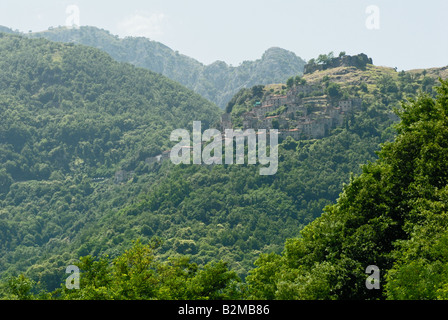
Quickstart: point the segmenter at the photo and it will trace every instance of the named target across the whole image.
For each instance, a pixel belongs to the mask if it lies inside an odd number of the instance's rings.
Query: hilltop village
[[[288,90],[285,95],[269,95],[260,102],[256,102],[252,109],[248,112],[242,114],[243,124],[243,130],[250,129],[267,129],[279,129],[279,141],[289,136],[296,140],[307,139],[319,139],[328,135],[331,129],[343,125],[346,114],[351,111],[361,106],[362,101],[360,98],[344,99],[331,98],[325,94],[325,87],[305,84],[295,86]],[[233,128],[231,114],[228,113],[221,116],[221,130],[229,129]]]
[[[349,113],[362,106],[362,98],[350,98],[338,96],[329,96],[326,84],[309,84],[301,82],[284,89],[283,94],[268,94],[260,101],[255,102],[248,112],[241,114],[242,126],[233,126],[231,113],[223,113],[218,125],[223,135],[222,139],[226,140],[224,134],[226,129],[252,129],[256,131],[262,129],[270,130],[277,129],[279,141],[283,140],[288,137],[298,140],[315,139],[320,139],[329,135],[332,129],[342,126]],[[363,54],[354,56],[341,55],[337,57],[330,57],[321,63],[317,64],[311,60],[305,67],[305,74],[336,67],[354,67],[362,69],[368,64],[372,64],[372,59]],[[146,164],[160,163],[169,159],[171,150],[166,150],[161,154],[145,159]],[[129,180],[135,173],[121,170],[116,172],[114,182],[119,183]]]
[[[344,99],[336,98],[332,98],[325,93],[325,86],[320,85],[298,84],[289,89],[284,95],[274,94],[268,95],[261,101],[256,102],[251,110],[242,114],[243,126],[242,130],[253,129],[256,131],[260,129],[267,129],[265,130],[277,129],[279,141],[283,140],[289,136],[296,140],[309,139],[320,139],[329,135],[330,131],[335,128],[344,124],[344,120],[349,112],[361,106],[362,99],[358,98]],[[226,113],[221,116],[219,127],[223,135],[222,139],[225,139],[224,133],[226,129],[235,129],[232,123],[232,114]],[[147,164],[159,163],[169,159],[170,155],[170,150],[166,150],[162,154],[145,159]],[[115,178],[116,183],[122,182],[128,180],[134,173],[121,170],[116,173]]]

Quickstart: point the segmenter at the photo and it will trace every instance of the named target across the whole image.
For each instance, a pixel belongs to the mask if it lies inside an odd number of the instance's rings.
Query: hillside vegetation
[[[260,176],[256,165],[174,165],[169,161],[149,163],[144,160],[170,148],[169,133],[176,128],[191,128],[193,120],[202,120],[205,128],[218,123],[220,110],[200,96],[161,75],[123,63],[119,63],[100,50],[80,45],[58,43],[12,35],[0,34],[0,92],[2,120],[0,129],[2,156],[0,174],[0,268],[2,278],[0,296],[11,299],[230,299],[236,298],[285,299],[401,298],[427,295],[432,298],[445,297],[443,257],[443,230],[444,146],[448,86],[444,82],[435,101],[437,78],[430,72],[403,73],[369,64],[364,71],[354,68],[328,69],[303,76],[306,82],[321,86],[325,92],[363,100],[361,107],[348,114],[344,122],[322,139],[296,140],[288,137],[279,146],[279,167],[276,176]],[[284,84],[241,89],[232,101],[231,115],[236,119],[266,95],[287,92],[289,82]],[[382,271],[382,291],[365,291],[365,267],[376,264]],[[65,289],[66,266],[77,264],[81,270],[81,290]],[[421,291],[406,287],[407,267],[424,272],[413,274]],[[396,130],[392,125],[398,121],[392,110],[398,111],[402,119]],[[127,172],[126,176],[116,180],[116,172]],[[401,106],[399,102],[408,97],[413,99]],[[300,82],[301,74],[291,80]]]
[[[403,104],[400,114],[401,122],[397,127],[398,135],[394,141],[384,144],[377,161],[364,165],[360,175],[351,179],[336,204],[326,207],[322,216],[303,229],[299,238],[287,241],[282,255],[262,255],[257,262],[258,268],[254,269],[248,279],[254,297],[268,299],[418,299],[447,299],[446,223],[447,153],[447,136],[448,84],[445,80],[437,90],[437,100],[426,94],[420,95],[417,99]],[[365,285],[366,268],[371,265],[377,266],[381,272],[381,290],[368,290]]]
[[[0,33],[0,151],[0,269],[3,274],[12,265],[19,268],[29,267],[47,251],[55,247],[62,247],[78,235],[79,230],[91,220],[104,213],[105,200],[98,205],[91,197],[105,198],[115,196],[115,207],[124,204],[127,200],[128,195],[115,193],[114,175],[117,170],[141,170],[146,158],[160,153],[170,145],[169,135],[174,128],[191,126],[193,120],[202,120],[204,127],[217,120],[220,111],[217,107],[193,92],[159,74],[127,64],[118,63],[102,51],[88,47],[56,43],[41,39],[32,40],[21,37]]]

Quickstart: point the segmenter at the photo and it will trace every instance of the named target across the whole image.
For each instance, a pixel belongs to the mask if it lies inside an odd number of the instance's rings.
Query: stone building
[[[163,155],[157,155],[159,156],[150,157],[145,160],[145,163],[149,165],[154,164],[152,163],[157,163],[161,161],[161,156]]]
[[[301,103],[301,99],[300,94],[307,95],[315,91],[322,91],[323,95],[323,91],[322,87],[318,87],[306,84],[304,85],[297,85],[293,87],[288,91],[287,96],[287,103],[290,104],[299,104]]]
[[[133,171],[129,171],[129,172],[124,170],[120,170],[115,173],[114,182],[114,183],[119,184],[117,183],[122,183],[127,181],[133,176],[135,172]]]
[[[262,107],[265,106],[272,105],[277,108],[288,103],[288,97],[285,95],[279,96],[281,95],[271,95],[267,97],[266,98],[264,102],[263,101]]]
[[[226,113],[221,116],[221,131],[225,131],[225,129],[232,129],[233,126],[232,125],[231,115],[230,113]]]
[[[261,121],[261,123],[260,127],[263,129],[274,129],[273,122],[274,121],[276,120],[280,128],[283,128],[288,126],[289,122],[286,118],[278,116],[270,116],[272,117],[267,117]]]
[[[169,159],[170,159],[171,150],[168,150],[164,151],[161,155],[161,161],[163,161]]]
[[[257,117],[263,117],[268,113],[272,112],[278,109],[278,107],[272,104],[268,105],[265,105],[259,108],[257,108],[254,110]]]
[[[307,116],[307,108],[303,106],[305,105],[301,105],[291,104],[293,105],[288,105],[287,114],[300,114],[300,116]]]
[[[243,119],[243,128],[244,130],[252,128],[255,129],[259,128],[258,127],[259,119],[255,113],[255,112],[251,111],[253,112],[248,112],[242,115]]]
[[[300,129],[296,128],[297,129],[283,130],[279,131],[279,139],[283,140],[284,139],[289,136],[296,140],[300,140],[301,138],[302,132]]]

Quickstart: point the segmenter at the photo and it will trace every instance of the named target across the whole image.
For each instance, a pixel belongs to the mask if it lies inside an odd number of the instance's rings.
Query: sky
[[[107,30],[120,37],[131,36],[143,36],[162,43],[205,64],[220,60],[235,66],[246,60],[257,60],[269,47],[280,47],[291,51],[306,60],[316,57],[320,54],[332,52],[336,55],[343,50],[348,54],[364,53],[372,58],[375,65],[394,67],[401,70],[448,66],[448,0],[428,0],[424,1],[406,0],[255,0],[137,0],[115,1],[93,0],[0,0],[0,25],[24,32],[46,30],[50,27],[72,25],[93,26]]]

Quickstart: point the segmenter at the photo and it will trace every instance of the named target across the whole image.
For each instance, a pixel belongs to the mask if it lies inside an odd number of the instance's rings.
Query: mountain
[[[402,226],[410,226],[409,234],[418,226],[399,218],[400,210],[415,205],[415,213],[409,217],[419,222],[419,209],[443,208],[443,204],[421,201],[413,195],[443,187],[445,176],[434,169],[444,162],[443,135],[432,122],[418,120],[421,113],[436,117],[443,125],[442,108],[432,109],[438,75],[446,75],[446,68],[406,72],[368,64],[362,68],[341,66],[292,77],[279,84],[261,85],[240,89],[227,109],[234,126],[244,126],[244,114],[288,96],[301,105],[305,105],[310,125],[331,117],[326,112],[341,110],[338,121],[321,135],[288,136],[280,140],[278,172],[271,176],[259,176],[259,165],[175,165],[156,156],[173,146],[168,137],[174,128],[191,128],[193,120],[202,120],[205,129],[219,123],[220,109],[199,95],[162,75],[115,60],[103,51],[85,46],[0,33],[0,245],[0,297],[28,298],[123,299],[304,298],[350,298],[363,296],[360,268],[372,252],[379,266],[392,267],[390,253],[396,253],[407,262],[421,246],[430,245],[432,228],[430,224],[415,248],[409,241],[404,251],[390,251],[392,241],[405,239]],[[400,110],[402,99],[417,98],[419,90],[427,94],[420,112],[409,112],[404,130],[422,129],[424,134],[405,136],[403,148],[392,150],[390,157],[400,156],[391,170],[360,165],[378,161],[378,151],[397,137],[395,109]],[[65,291],[66,267],[77,264],[81,271],[81,290]],[[443,236],[430,261],[414,261],[412,267],[424,266],[427,274],[437,266],[437,253],[444,243]],[[392,289],[399,293],[406,280],[406,264],[397,260],[394,270],[401,272]],[[260,123],[271,117],[287,117],[281,104],[274,115],[259,113]],[[407,176],[422,184],[409,189]],[[415,158],[412,152],[421,149],[425,157]],[[299,124],[302,114],[293,119],[287,125]],[[359,102],[349,107],[346,101]],[[304,240],[295,240],[302,232]],[[389,192],[398,202],[390,201]],[[436,228],[443,228],[443,219]]]
[[[158,42],[141,37],[127,37],[123,39],[111,34],[106,30],[85,26],[78,29],[61,27],[51,29],[47,31],[27,34],[31,38],[42,37],[53,41],[78,43],[98,48],[105,51],[118,61],[131,63],[139,67],[143,67],[162,74],[182,84],[200,94],[223,109],[236,92],[243,87],[248,88],[258,84],[265,84],[285,82],[288,78],[303,72],[305,61],[291,52],[280,48],[272,48],[267,50],[260,59],[253,61],[244,61],[241,65],[236,67],[230,66],[220,60],[209,65],[205,65],[196,60],[181,54]]]
[[[9,266],[21,260],[30,262],[54,246],[63,248],[93,216],[87,213],[93,204],[88,196],[101,194],[103,201],[94,213],[101,216],[105,199],[113,193],[115,172],[123,170],[140,171],[145,158],[159,154],[170,146],[169,135],[174,129],[191,127],[193,120],[202,121],[204,128],[217,120],[221,111],[216,106],[192,91],[159,74],[128,64],[117,62],[101,50],[80,45],[57,43],[42,39],[28,39],[22,36],[0,33],[0,212],[0,270],[7,271]],[[109,187],[102,191],[101,183],[106,181]],[[26,203],[34,204],[27,209],[21,206]]]
[[[2,58],[0,62],[2,70],[1,78],[2,122],[1,138],[6,149],[3,155],[6,160],[16,161],[15,169],[9,168],[13,180],[17,181],[49,177],[39,175],[34,167],[25,165],[22,161],[31,161],[17,155],[25,149],[33,153],[33,161],[37,155],[44,157],[40,161],[49,165],[48,171],[61,170],[68,172],[72,162],[78,157],[94,166],[113,166],[137,156],[143,156],[143,152],[133,148],[146,146],[148,156],[160,153],[168,146],[167,139],[171,131],[179,126],[186,127],[193,119],[203,121],[205,127],[216,121],[220,112],[218,108],[197,94],[159,74],[129,64],[119,63],[102,51],[84,46],[52,42],[42,39],[28,40],[24,37],[2,34],[1,42]],[[38,151],[33,149],[34,145],[39,143],[40,139],[46,139]],[[112,138],[117,144],[105,146]],[[60,167],[54,164],[57,157],[60,161]],[[87,151],[97,149],[98,155]],[[113,149],[116,153],[115,157],[110,153]],[[57,153],[53,148],[61,148]],[[21,114],[19,120],[16,114]]]
[[[79,254],[83,255],[101,252],[112,254],[123,239],[129,239],[125,232],[132,229],[135,236],[144,238],[153,236],[163,240],[157,255],[163,259],[181,256],[186,256],[201,265],[222,258],[241,278],[250,280],[251,289],[256,299],[287,298],[288,287],[282,289],[282,271],[292,278],[297,270],[288,270],[289,265],[294,266],[294,257],[280,255],[286,246],[293,241],[285,239],[297,237],[302,229],[320,217],[325,207],[336,203],[342,195],[343,186],[362,173],[361,164],[375,161],[382,144],[392,141],[396,135],[394,127],[398,119],[392,110],[400,108],[401,99],[416,97],[418,90],[426,91],[430,96],[435,96],[436,78],[424,73],[400,73],[391,68],[367,65],[365,70],[354,67],[339,67],[302,76],[307,85],[321,87],[323,92],[310,91],[301,98],[320,98],[336,89],[344,99],[362,99],[361,105],[346,112],[345,120],[326,136],[318,138],[284,139],[279,148],[279,169],[275,176],[259,176],[257,168],[246,165],[236,166],[181,166],[173,168],[150,192],[143,192],[135,203],[84,230],[82,241],[76,242],[75,248],[81,248]],[[237,117],[242,108],[252,109],[256,101],[263,102],[275,95],[284,96],[300,85],[289,88],[285,85],[256,86],[250,89],[242,89],[236,97],[232,116]],[[319,234],[319,239],[325,243],[316,248],[326,251],[325,234]],[[111,245],[110,236],[118,239]],[[265,275],[272,275],[273,279],[264,279]],[[415,94],[407,93],[413,87]],[[312,266],[306,265],[306,270],[312,270]],[[319,278],[319,269],[313,277]],[[330,220],[336,227],[338,221]],[[274,295],[277,289],[282,295]],[[270,264],[276,267],[270,271]]]
[[[263,255],[257,262],[257,266],[247,278],[254,297],[258,299],[353,300],[446,300],[448,296],[447,214],[446,207],[448,180],[446,155],[448,151],[448,81],[441,80],[437,86],[437,95],[420,94],[416,99],[405,102],[399,112],[401,121],[396,127],[398,134],[394,141],[383,144],[378,160],[364,165],[361,174],[352,178],[344,188],[338,201],[324,210],[323,214],[304,229],[297,238],[286,242],[284,252],[280,255]]]
[[[5,26],[0,26],[0,32],[12,34],[17,34],[21,33],[19,31],[15,31],[10,28],[9,28]]]

